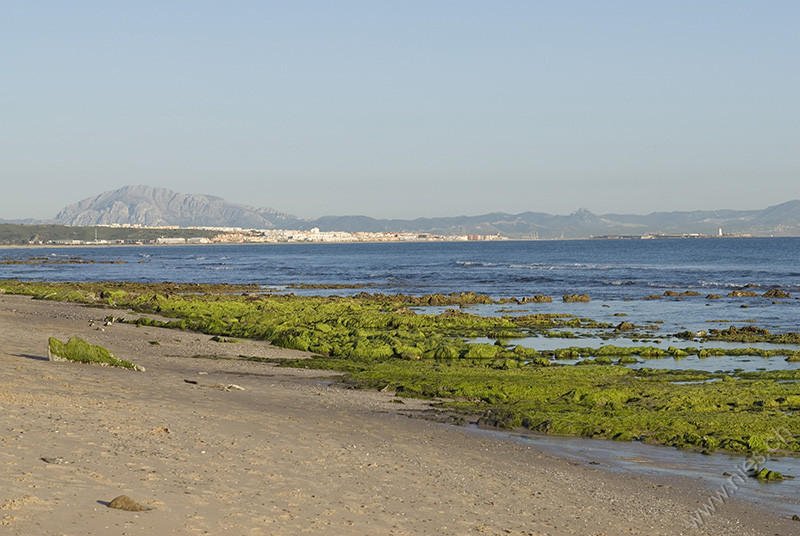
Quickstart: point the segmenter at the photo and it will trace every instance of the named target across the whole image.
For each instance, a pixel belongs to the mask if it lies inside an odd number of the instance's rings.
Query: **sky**
[[[384,219],[531,211],[567,214],[584,207],[598,214],[710,209],[759,209],[800,197],[800,2],[794,1],[442,1],[438,0],[306,1],[69,1],[6,0],[0,7],[0,219],[51,218],[64,206],[127,185],[146,184],[188,193],[210,194],[256,207],[270,207],[302,217],[362,214]]]

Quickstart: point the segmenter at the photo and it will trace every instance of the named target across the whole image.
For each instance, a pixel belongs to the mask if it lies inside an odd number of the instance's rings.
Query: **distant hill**
[[[457,234],[499,234],[513,238],[585,238],[611,235],[638,236],[646,234],[695,234],[716,235],[721,227],[725,233],[751,234],[761,236],[800,236],[800,200],[795,200],[761,210],[743,211],[728,210],[681,212],[659,212],[646,215],[622,215],[618,214],[596,215],[583,208],[569,215],[555,215],[537,212],[528,212],[517,214],[495,213],[478,216],[427,218],[411,220],[391,220],[375,219],[362,216],[327,216],[313,221],[314,225],[325,230],[356,231],[404,231],[427,232],[450,235]]]
[[[125,224],[149,226],[162,226],[173,225],[182,227],[205,226],[255,228],[295,228],[299,221],[296,217],[268,208],[256,208],[227,201],[219,197],[200,194],[185,194],[162,188],[141,185],[124,187],[114,191],[109,191],[65,207],[55,217],[56,223],[74,226]]]
[[[195,226],[234,227],[261,229],[309,229],[316,227],[325,231],[375,232],[384,231],[430,233],[449,235],[473,234],[500,235],[512,238],[585,238],[610,235],[677,234],[693,233],[715,235],[721,227],[725,233],[751,234],[761,236],[800,236],[800,200],[790,201],[761,210],[738,211],[730,210],[674,212],[658,212],[647,215],[608,214],[597,215],[583,208],[568,215],[555,215],[539,212],[526,212],[518,214],[492,213],[483,215],[413,219],[378,219],[365,216],[325,216],[314,220],[303,219],[269,208],[257,208],[229,202],[219,197],[197,194],[181,194],[168,189],[146,186],[128,186],[117,190],[103,193],[64,208],[55,218],[56,223],[73,226],[121,224],[137,224],[145,226],[173,225],[183,227]]]

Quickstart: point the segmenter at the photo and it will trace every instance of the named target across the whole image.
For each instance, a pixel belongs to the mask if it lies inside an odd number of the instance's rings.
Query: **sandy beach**
[[[656,478],[612,473],[589,463],[576,463],[538,450],[534,445],[409,416],[429,408],[430,401],[398,400],[393,393],[349,390],[331,383],[329,373],[282,368],[238,359],[208,359],[241,356],[275,357],[304,355],[260,342],[219,343],[201,334],[101,321],[107,315],[137,315],[0,294],[0,535],[170,534],[294,535],[298,534],[407,535],[425,534],[480,535],[777,535],[800,534],[800,521],[733,499],[724,502],[700,529],[689,525],[690,514],[707,501],[711,491],[690,480]],[[47,360],[47,338],[65,339],[77,335],[147,369],[143,372]],[[109,509],[107,503],[123,493],[152,509],[143,513]]]

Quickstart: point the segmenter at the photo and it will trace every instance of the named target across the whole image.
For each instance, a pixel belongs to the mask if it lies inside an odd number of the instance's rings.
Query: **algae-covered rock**
[[[531,297],[526,297],[521,300],[521,303],[551,303],[553,300],[551,296],[547,296],[538,294]]]
[[[752,297],[759,296],[756,292],[750,291],[736,290],[729,293],[727,297]]]
[[[678,292],[669,290],[664,292],[664,296],[671,297],[679,297],[698,296],[701,294],[695,291],[690,291]]]
[[[72,361],[109,366],[113,366],[132,369],[144,372],[144,368],[129,362],[117,358],[106,349],[100,346],[93,345],[84,340],[76,337],[70,338],[66,344],[55,338],[51,337],[48,342],[48,358],[52,361]]]
[[[763,297],[772,298],[789,298],[791,297],[790,293],[786,292],[779,289],[771,289],[763,294]]]
[[[126,495],[120,495],[112,500],[107,507],[121,510],[138,512],[150,510],[148,508]]]
[[[579,302],[590,302],[590,297],[586,294],[565,294],[562,298],[564,302],[568,303]]]
[[[497,346],[483,343],[475,343],[469,345],[464,357],[468,359],[483,358],[492,358],[496,357],[500,350]]]
[[[768,481],[772,481],[783,480],[786,478],[781,473],[773,471],[764,468],[759,471],[752,476],[759,480]]]

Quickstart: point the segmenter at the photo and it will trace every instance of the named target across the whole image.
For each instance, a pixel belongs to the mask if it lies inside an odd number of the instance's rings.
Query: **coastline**
[[[574,534],[789,534],[799,532],[800,524],[787,516],[733,498],[722,502],[700,528],[691,527],[690,517],[713,493],[688,478],[664,478],[608,472],[498,435],[478,436],[465,429],[407,417],[429,408],[429,401],[405,399],[403,404],[394,403],[393,393],[348,390],[331,384],[327,372],[280,368],[255,361],[191,358],[199,355],[234,358],[239,355],[270,357],[305,355],[260,342],[218,343],[201,334],[125,324],[102,325],[106,310],[59,302],[38,301],[23,296],[0,295],[0,420],[4,433],[0,439],[0,474],[6,484],[0,491],[0,524],[5,534],[99,534],[109,531],[128,534],[299,534],[516,534],[556,536]],[[46,361],[47,337],[80,336],[146,368],[147,372]],[[112,510],[103,504],[123,493],[154,509],[141,513]],[[47,463],[41,458],[61,459],[63,463]],[[223,389],[234,384],[244,390]]]
[[[796,235],[773,235],[732,234],[723,236],[709,235],[678,235],[646,236],[624,235],[550,238],[506,237],[496,240],[466,240],[455,238],[403,240],[306,241],[288,241],[284,242],[274,241],[257,242],[243,241],[192,243],[157,243],[153,242],[139,243],[101,243],[89,242],[77,244],[34,243],[22,244],[6,244],[0,243],[0,249],[62,249],[96,247],[161,247],[166,246],[175,247],[186,246],[293,245],[313,245],[328,244],[332,245],[345,244],[410,244],[433,243],[475,243],[498,242],[568,242],[591,241],[624,241],[649,240],[712,240],[767,239],[796,238],[800,237]]]

